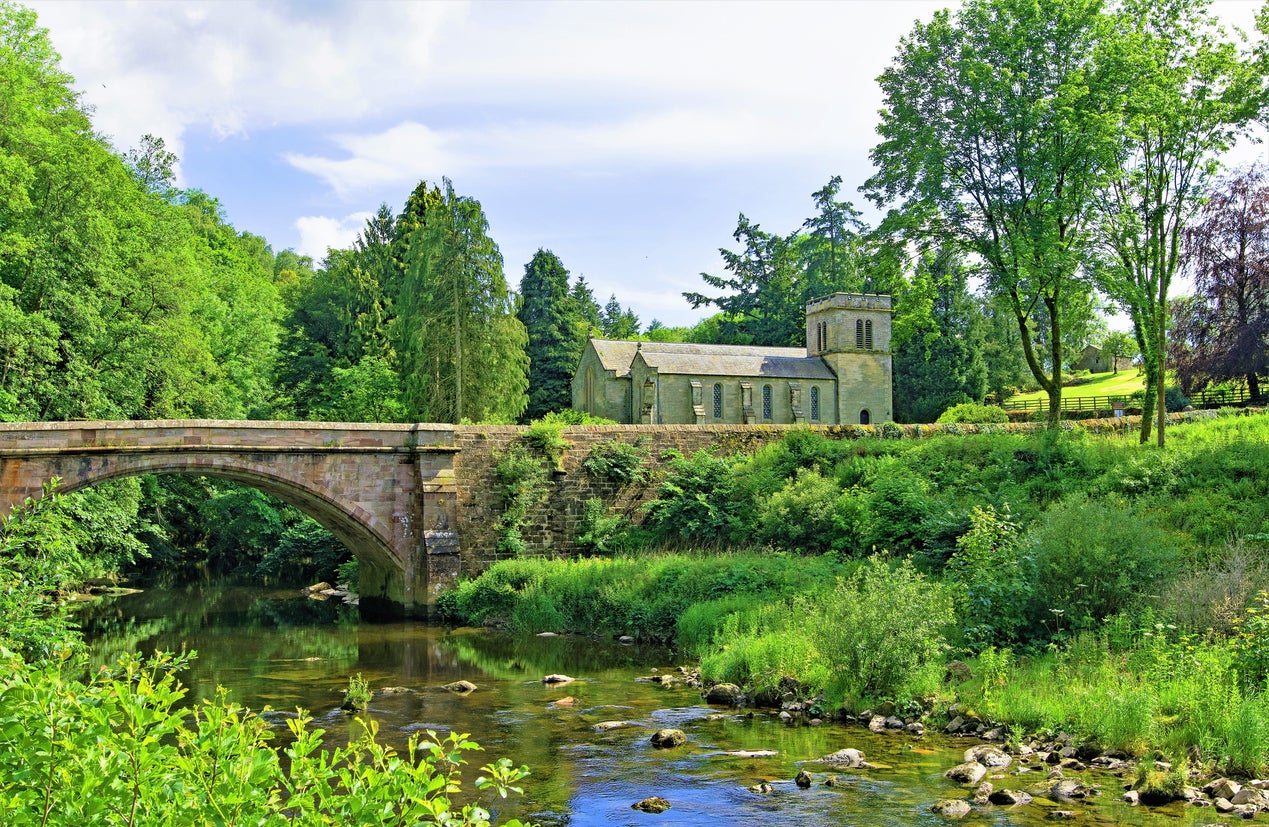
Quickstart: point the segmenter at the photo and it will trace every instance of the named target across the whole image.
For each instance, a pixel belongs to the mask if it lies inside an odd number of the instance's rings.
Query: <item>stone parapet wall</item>
[[[622,485],[592,476],[582,465],[594,447],[614,440],[639,445],[649,450],[648,464],[654,471],[665,465],[661,457],[672,448],[686,455],[705,449],[726,453],[749,452],[782,438],[794,426],[690,425],[610,425],[566,427],[561,436],[570,443],[563,456],[562,471],[551,474],[548,499],[527,522],[522,534],[532,553],[569,556],[579,551],[574,540],[581,522],[585,504],[588,498],[601,497],[613,512],[622,514],[637,523],[642,521],[641,507],[655,495],[658,474],[654,473],[650,483]],[[526,426],[458,426],[455,435],[455,468],[462,576],[472,576],[497,558],[498,522],[505,508],[498,495],[494,471],[500,455],[529,431]]]

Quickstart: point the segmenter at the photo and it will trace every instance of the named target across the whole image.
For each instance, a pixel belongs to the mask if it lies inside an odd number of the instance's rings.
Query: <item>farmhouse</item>
[[[589,339],[572,382],[573,408],[626,424],[871,424],[892,421],[891,300],[888,295],[837,293],[808,302],[806,309],[807,348],[761,347]]]

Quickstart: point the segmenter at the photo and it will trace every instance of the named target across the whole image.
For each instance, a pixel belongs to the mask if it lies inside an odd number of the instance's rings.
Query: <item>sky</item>
[[[201,189],[218,198],[233,226],[321,261],[328,248],[346,248],[382,202],[399,212],[418,181],[450,177],[457,193],[481,201],[513,290],[537,248],[552,250],[575,277],[583,275],[602,305],[613,293],[646,324],[691,325],[711,311],[691,308],[681,293],[705,288],[699,273],[723,274],[718,249],[738,247],[732,237],[740,212],[770,232],[790,233],[813,213],[812,194],[837,174],[844,179],[840,198],[853,201],[874,224],[879,215],[856,190],[869,177],[880,93],[875,78],[888,66],[901,37],[948,3],[925,0],[558,2],[390,2],[327,0],[203,2],[199,0],[57,0],[30,3],[90,106],[96,128],[122,153],[153,133],[179,156],[178,186]],[[1214,5],[1224,20],[1250,31],[1259,0],[1224,0]]]

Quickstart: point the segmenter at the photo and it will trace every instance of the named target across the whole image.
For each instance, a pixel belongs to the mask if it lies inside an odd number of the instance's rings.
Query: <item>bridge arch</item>
[[[384,537],[370,514],[346,506],[306,480],[293,478],[253,463],[236,464],[223,458],[214,465],[208,465],[200,456],[168,454],[134,458],[128,463],[103,463],[97,471],[70,479],[63,478],[59,493],[70,493],[109,480],[149,474],[197,475],[224,479],[256,489],[276,497],[311,517],[335,536],[363,563],[378,568],[390,568],[399,564],[391,544],[391,536]]]
[[[42,484],[54,476],[61,478],[63,491],[73,491],[109,479],[152,473],[196,474],[232,480],[279,497],[317,520],[343,542],[362,563],[359,589],[363,614],[424,614],[441,589],[457,577],[459,563],[453,425],[187,420],[152,421],[0,423],[0,512],[40,493]]]

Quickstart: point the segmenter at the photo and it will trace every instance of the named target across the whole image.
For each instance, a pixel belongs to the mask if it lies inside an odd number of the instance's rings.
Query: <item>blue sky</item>
[[[699,272],[721,273],[718,247],[729,247],[740,211],[770,231],[790,232],[812,213],[811,195],[833,175],[843,176],[843,196],[876,218],[855,190],[869,175],[876,114],[881,102],[874,78],[887,66],[900,37],[947,3],[922,0],[846,0],[842,2],[256,2],[60,1],[31,3],[95,113],[93,123],[123,151],[148,132],[160,136],[180,155],[179,183],[218,196],[233,226],[320,260],[327,246],[346,247],[381,202],[399,211],[418,180],[451,177],[458,192],[481,200],[513,288],[536,248],[552,249],[574,275],[584,275],[602,304],[613,292],[647,323],[690,324],[708,313],[684,303],[682,292],[702,288]],[[1226,0],[1215,5],[1226,21],[1250,29],[1258,1]]]

